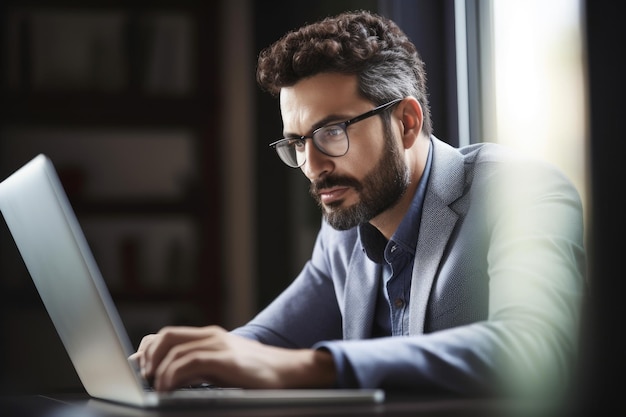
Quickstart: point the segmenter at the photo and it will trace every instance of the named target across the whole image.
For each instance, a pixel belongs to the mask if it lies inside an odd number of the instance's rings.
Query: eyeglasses
[[[403,99],[396,99],[381,105],[367,112],[346,121],[339,123],[335,123],[315,129],[310,136],[296,136],[282,139],[272,143],[269,146],[274,148],[283,162],[289,166],[295,168],[301,167],[306,161],[305,146],[306,139],[312,139],[313,143],[317,150],[328,156],[335,157],[339,157],[344,155],[348,152],[349,146],[349,140],[346,128],[350,125],[378,114],[390,108],[401,101]]]

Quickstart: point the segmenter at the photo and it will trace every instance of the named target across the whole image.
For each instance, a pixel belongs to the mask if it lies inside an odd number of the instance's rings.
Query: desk
[[[146,410],[89,398],[86,394],[60,394],[58,395],[29,395],[0,397],[0,414],[4,417],[176,417],[218,416],[223,417],[322,417],[343,416],[353,417],[374,416],[463,416],[500,417],[572,416],[571,409],[568,413],[563,410],[547,412],[546,408],[534,403],[526,403],[489,399],[431,398],[419,398],[403,395],[389,395],[384,404],[289,406],[238,407],[218,408],[201,407],[182,409]]]

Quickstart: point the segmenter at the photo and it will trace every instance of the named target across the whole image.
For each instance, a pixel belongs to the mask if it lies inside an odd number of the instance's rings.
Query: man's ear
[[[411,148],[419,136],[422,126],[423,117],[421,105],[419,103],[414,97],[408,96],[401,102],[398,110],[401,112],[402,140],[405,149]]]

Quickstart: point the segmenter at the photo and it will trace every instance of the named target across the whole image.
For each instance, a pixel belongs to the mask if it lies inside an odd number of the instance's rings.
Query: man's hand
[[[144,377],[153,382],[154,388],[158,391],[167,391],[201,381],[224,387],[261,388],[319,388],[332,386],[336,378],[334,363],[329,352],[307,349],[295,350],[273,347],[232,334],[217,326],[208,327],[165,327],[156,334],[148,335],[143,338],[137,351],[130,357],[137,360]]]

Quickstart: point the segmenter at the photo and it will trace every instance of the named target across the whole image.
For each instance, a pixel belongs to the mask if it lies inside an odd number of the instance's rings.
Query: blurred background
[[[268,144],[282,135],[278,101],[256,87],[255,60],[260,50],[298,26],[345,10],[368,9],[393,18],[413,40],[426,64],[435,135],[455,146],[483,141],[502,142],[560,166],[576,185],[585,204],[590,268],[596,294],[608,295],[606,276],[616,258],[604,245],[617,224],[611,222],[608,181],[615,181],[614,168],[616,111],[625,107],[613,100],[620,75],[618,46],[623,38],[612,2],[573,0],[324,0],[315,2],[232,0],[122,1],[4,0],[0,6],[0,178],[4,178],[36,155],[44,152],[53,160],[133,342],[167,324],[219,324],[230,329],[246,322],[288,285],[308,259],[320,221],[319,211],[308,195],[306,177],[281,163]],[[3,221],[0,225],[0,290],[1,316],[0,371],[2,391],[80,390],[80,384],[51,324]],[[593,307],[597,321],[616,316],[601,303]]]

